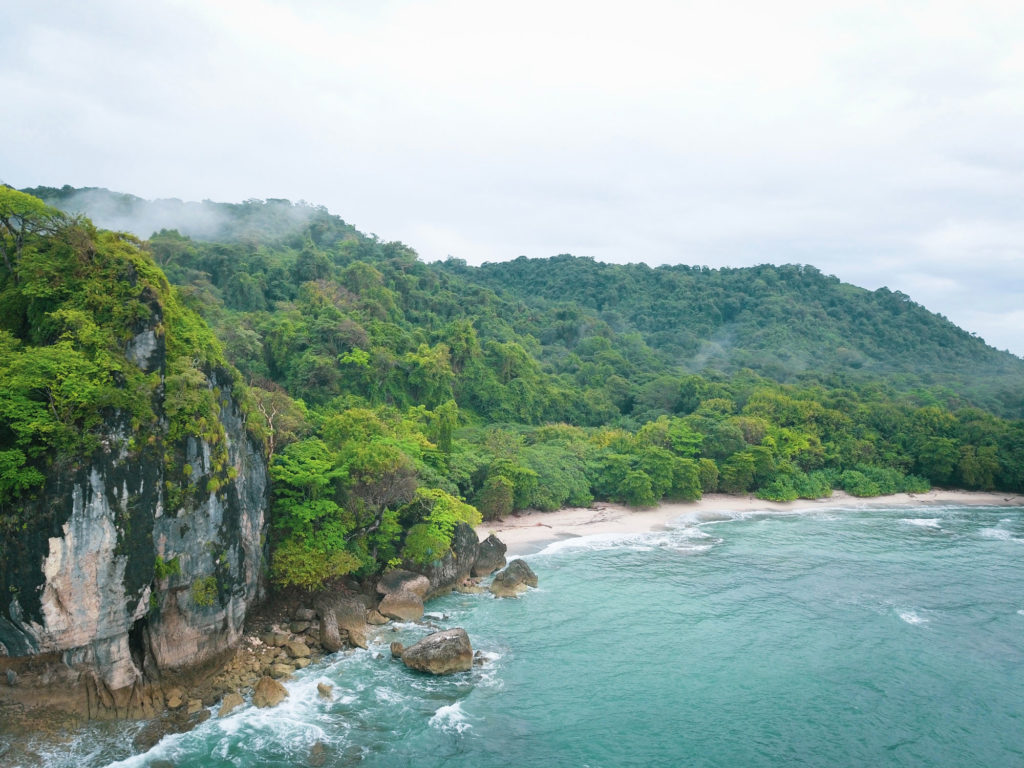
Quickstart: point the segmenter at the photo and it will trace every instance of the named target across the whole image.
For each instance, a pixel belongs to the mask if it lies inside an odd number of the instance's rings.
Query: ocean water
[[[370,650],[336,655],[301,672],[289,685],[290,699],[272,711],[246,708],[220,721],[215,717],[188,734],[166,738],[146,755],[131,756],[128,747],[134,726],[91,730],[55,747],[38,746],[50,767],[143,766],[166,760],[178,768],[234,766],[470,766],[474,768],[529,766],[1024,766],[1024,508],[830,509],[798,514],[723,514],[714,519],[682,519],[667,531],[641,535],[566,540],[528,557],[541,585],[515,601],[457,594],[429,603],[426,621],[439,627],[464,626],[488,663],[448,679],[418,675],[391,661],[387,646],[395,638],[408,643],[431,630],[413,623],[385,629]],[[334,685],[332,702],[317,697],[317,682]]]

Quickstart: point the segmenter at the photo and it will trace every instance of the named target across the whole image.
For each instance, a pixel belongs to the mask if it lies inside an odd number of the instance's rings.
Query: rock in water
[[[489,590],[498,597],[514,597],[526,590],[528,586],[535,588],[538,584],[538,578],[526,562],[520,559],[515,559],[507,567],[495,576]]]
[[[224,717],[228,715],[237,708],[244,704],[244,700],[241,695],[236,692],[229,692],[223,698],[218,713],[218,717]]]
[[[271,707],[275,706],[288,697],[288,692],[283,685],[267,675],[259,680],[254,689],[253,696],[253,704],[258,707],[263,708]]]
[[[411,592],[399,592],[384,596],[378,608],[379,613],[386,617],[401,621],[414,621],[420,619],[424,612],[424,605],[421,597]]]
[[[468,635],[461,627],[430,634],[404,650],[401,657],[403,662],[407,667],[437,675],[441,675],[470,670],[472,666],[473,652]]]
[[[309,757],[307,763],[312,768],[320,768],[325,765],[327,756],[326,749],[323,743],[318,740],[311,748]]]
[[[348,631],[349,641],[350,645],[357,648],[368,649],[368,641],[366,633],[363,629],[350,628]]]
[[[477,557],[472,570],[472,575],[476,577],[487,576],[506,565],[505,554],[508,546],[493,534],[493,533],[480,544]]]
[[[333,695],[333,686],[322,682],[317,683],[317,688],[319,696],[326,699],[332,699]]]
[[[423,600],[432,586],[426,576],[399,569],[395,569],[383,574],[377,586],[377,591],[385,596],[376,610],[385,617],[402,621],[413,621],[422,617],[424,611]]]
[[[400,659],[405,649],[404,645],[399,641],[393,641],[390,645],[390,650],[393,659]]]

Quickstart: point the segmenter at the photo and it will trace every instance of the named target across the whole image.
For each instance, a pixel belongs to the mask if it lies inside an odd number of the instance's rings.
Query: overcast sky
[[[807,263],[863,287],[899,290],[998,347],[1024,356],[1024,2],[833,2],[686,2],[571,0],[346,2],[342,0],[8,1],[0,31],[0,180],[15,186],[100,186],[149,198],[228,201],[280,196],[324,205],[365,232],[408,243],[427,261],[453,256],[475,263],[568,253],[609,261],[743,266],[761,263]]]

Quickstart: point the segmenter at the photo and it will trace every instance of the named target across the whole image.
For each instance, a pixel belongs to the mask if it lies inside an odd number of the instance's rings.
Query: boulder
[[[273,647],[279,647],[285,645],[289,639],[289,634],[282,632],[277,630],[265,633],[260,638],[265,645]]]
[[[290,631],[294,634],[301,634],[307,631],[311,625],[309,621],[292,621],[289,626]]]
[[[368,649],[368,640],[366,635],[365,628],[350,628],[348,631],[349,642],[352,646],[364,649]]]
[[[233,711],[244,704],[244,700],[242,696],[236,692],[228,692],[223,698],[218,713],[218,717],[225,717]]]
[[[308,622],[314,620],[317,615],[315,610],[310,608],[301,607],[296,609],[294,616],[295,621],[302,622]]]
[[[331,699],[333,696],[333,686],[322,682],[317,683],[317,690],[320,697],[327,699]]]
[[[203,704],[201,699],[189,699],[187,707],[187,714],[190,715],[197,713],[203,708]]]
[[[431,585],[429,580],[423,575],[400,569],[394,569],[385,573],[377,583],[377,592],[384,595],[408,592],[415,594],[422,600],[429,592]]]
[[[539,583],[536,575],[524,560],[517,559],[510,562],[507,567],[495,576],[489,590],[498,597],[515,597],[529,587],[536,587]]]
[[[275,663],[269,666],[269,674],[274,679],[287,677],[295,671],[295,667],[289,664],[283,663]]]
[[[185,701],[185,693],[181,688],[173,687],[167,692],[166,699],[166,705],[170,710],[178,709],[184,705]]]
[[[310,657],[311,653],[309,647],[301,641],[295,640],[296,641],[291,641],[285,645],[285,649],[290,657],[294,659]]]
[[[368,612],[367,618],[367,622],[372,625],[382,625],[387,624],[389,620],[378,611],[373,609]]]
[[[343,646],[339,628],[333,614],[329,614],[320,624],[320,645],[329,653],[333,653],[339,651]]]
[[[288,697],[288,692],[283,685],[270,677],[264,676],[257,683],[254,689],[253,696],[253,704],[258,707],[263,708],[275,706]]]
[[[321,768],[326,764],[327,756],[326,746],[320,740],[312,745],[309,756],[306,763],[312,768]]]
[[[404,645],[399,641],[393,641],[390,645],[390,651],[393,659],[400,659],[405,649]]]
[[[388,618],[403,621],[414,621],[420,619],[424,612],[424,604],[421,596],[411,591],[404,591],[385,595],[378,607],[379,613]]]
[[[506,566],[505,554],[508,546],[492,533],[479,545],[477,557],[472,569],[472,576],[486,576]]]
[[[352,630],[363,631],[366,625],[367,609],[360,598],[328,594],[318,596],[315,603],[316,611],[319,618],[319,627],[320,643],[324,650],[330,653],[336,652],[344,646],[340,630]]]
[[[292,664],[298,669],[303,669],[307,667],[311,663],[309,658],[297,658],[292,660]]]
[[[430,634],[404,650],[401,657],[403,662],[408,668],[426,672],[436,675],[441,675],[470,670],[473,662],[473,650],[467,633],[461,627]]]

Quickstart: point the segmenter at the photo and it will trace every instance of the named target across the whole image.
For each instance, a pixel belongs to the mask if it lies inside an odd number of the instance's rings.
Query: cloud
[[[527,0],[507,5],[455,0],[355,4],[310,0],[184,0],[143,4],[106,0],[87,4],[43,0],[19,10],[19,24],[0,29],[0,76],[18,117],[0,126],[0,172],[8,183],[104,186],[142,196],[236,201],[254,197],[288,197],[325,205],[362,229],[408,242],[427,260],[453,255],[471,262],[571,252],[607,260],[709,264],[808,263],[869,288],[887,284],[1021,355],[1024,350],[1012,296],[1021,289],[1016,257],[1024,178],[1024,5],[995,2],[690,2],[643,0],[628,5],[572,0]]]

